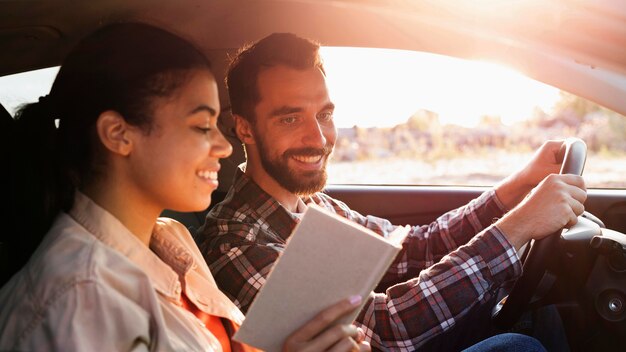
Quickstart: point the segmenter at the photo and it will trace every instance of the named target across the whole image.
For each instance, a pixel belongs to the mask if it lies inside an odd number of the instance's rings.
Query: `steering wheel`
[[[520,317],[523,311],[530,302],[532,297],[540,282],[546,270],[548,259],[554,256],[562,230],[560,230],[540,240],[533,240],[528,244],[530,247],[527,252],[526,258],[523,264],[523,270],[521,275],[516,281],[507,297],[505,297],[492,309],[492,322],[497,326],[504,329],[510,328]],[[568,138],[558,155],[563,154],[563,159],[560,174],[571,174],[582,175],[586,159],[587,149],[586,144],[581,140],[577,138]]]

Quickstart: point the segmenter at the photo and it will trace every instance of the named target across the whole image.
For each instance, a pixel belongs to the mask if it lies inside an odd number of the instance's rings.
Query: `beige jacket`
[[[68,213],[59,215],[52,227],[26,266],[0,290],[0,351],[206,351],[221,351],[219,343],[195,316],[180,306],[180,295],[183,289],[191,301],[203,311],[229,319],[240,326],[244,316],[229,299],[219,291],[209,270],[187,229],[182,224],[170,219],[159,219],[155,225],[149,249],[112,215],[100,207],[84,195],[77,192],[74,208]]]

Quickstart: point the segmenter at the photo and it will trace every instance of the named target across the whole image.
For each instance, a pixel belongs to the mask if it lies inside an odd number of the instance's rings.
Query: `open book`
[[[370,293],[380,280],[401,248],[401,242],[409,231],[409,227],[399,227],[386,239],[364,227],[314,205],[310,205],[306,210],[301,221],[296,227],[285,248],[268,277],[267,281],[255,298],[242,325],[233,337],[236,340],[270,352],[282,350],[282,345],[286,337],[329,306],[353,295],[360,295],[365,303]],[[343,317],[337,324],[352,322],[362,307],[349,316]]]

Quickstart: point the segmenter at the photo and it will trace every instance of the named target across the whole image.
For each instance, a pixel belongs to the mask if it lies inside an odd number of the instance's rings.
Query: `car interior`
[[[219,176],[220,187],[212,196],[212,206],[222,200],[228,190],[237,166],[245,161],[243,148],[234,134],[224,77],[229,57],[241,46],[275,32],[290,32],[319,41],[323,46],[381,48],[425,52],[465,59],[492,60],[506,64],[533,79],[577,95],[626,116],[626,6],[615,0],[531,0],[519,1],[475,0],[328,0],[99,0],[85,1],[55,0],[11,0],[0,2],[0,77],[60,65],[65,55],[81,37],[105,24],[126,21],[141,21],[157,25],[192,41],[211,60],[218,84],[221,103],[220,127],[233,146],[233,155],[223,161]],[[585,206],[588,227],[566,231],[555,236],[548,253],[558,253],[536,268],[534,289],[526,289],[515,313],[548,304],[556,304],[565,324],[571,350],[626,350],[626,194],[626,187],[590,188]],[[379,216],[398,224],[426,224],[447,211],[463,205],[487,189],[483,186],[460,186],[356,184],[332,184],[324,191],[362,213]],[[5,204],[2,209],[3,221],[9,225],[0,239],[1,285],[28,256],[28,234],[24,234],[28,205]],[[1,152],[3,195],[11,191],[10,169],[21,164],[10,156],[17,144],[11,139],[12,117],[0,96]],[[163,215],[175,218],[193,231],[202,225],[206,212],[188,213],[166,211]],[[527,261],[538,262],[539,255],[525,255]],[[584,155],[571,156],[585,164]],[[586,165],[595,161],[587,155]],[[503,324],[512,324],[509,317]]]

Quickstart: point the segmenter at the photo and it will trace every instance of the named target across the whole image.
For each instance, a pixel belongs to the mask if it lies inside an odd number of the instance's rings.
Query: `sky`
[[[13,115],[18,107],[22,104],[36,101],[40,96],[44,96],[48,94],[50,90],[55,77],[59,69],[58,67],[36,70],[25,73],[0,77],[0,101],[7,110]]]
[[[548,112],[559,97],[559,90],[526,77],[512,69],[493,63],[469,61],[439,55],[399,50],[323,47],[321,53],[324,61],[331,98],[336,105],[335,120],[337,127],[350,127],[357,125],[364,127],[381,126],[393,126],[405,121],[421,108],[438,113],[441,123],[473,127],[483,115],[501,116],[502,122],[509,125],[517,120],[529,117],[536,106]],[[12,114],[19,104],[35,100],[49,91],[58,67],[30,72],[27,79],[18,75],[0,77],[0,100]]]
[[[321,51],[325,66],[330,94],[336,106],[335,120],[338,127],[364,126],[392,126],[405,121],[419,109],[425,109],[438,113],[441,122],[473,127],[483,115],[496,115],[501,117],[503,123],[508,124],[528,117],[537,106],[547,112],[559,98],[559,90],[555,88],[533,80],[507,67],[493,63],[463,60],[434,54],[395,50],[323,47]]]

